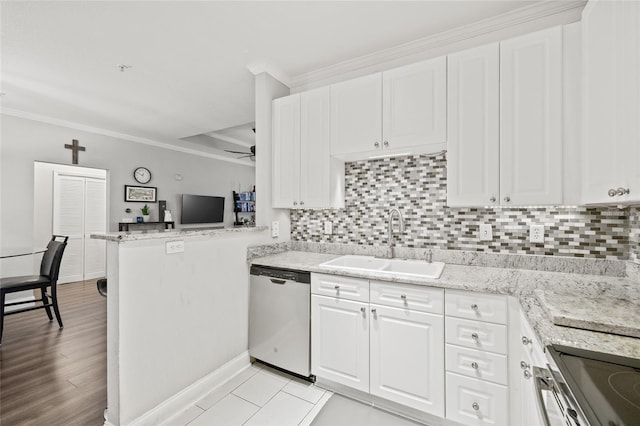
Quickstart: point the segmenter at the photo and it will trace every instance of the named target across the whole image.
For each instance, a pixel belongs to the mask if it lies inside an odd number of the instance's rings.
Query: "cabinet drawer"
[[[477,425],[509,425],[508,416],[508,391],[506,386],[500,385],[447,372],[446,377],[446,418],[468,426]]]
[[[438,314],[443,314],[444,308],[444,290],[433,288],[413,285],[399,284],[377,281],[371,281],[370,288],[370,301],[377,304],[408,309],[423,312]]]
[[[447,290],[445,293],[445,311],[447,316],[451,316],[501,324],[507,324],[507,297],[504,295],[497,295],[471,292],[465,291]]]
[[[507,371],[508,367],[507,362],[507,356],[463,347],[446,344],[446,370],[470,377],[489,381],[504,385],[508,385]]]
[[[445,323],[446,343],[502,354],[507,354],[507,326],[501,325],[467,320],[456,318],[446,317]]]
[[[365,302],[369,302],[369,281],[365,279],[350,278],[335,275],[317,274],[311,274],[311,292],[315,294],[352,300]]]

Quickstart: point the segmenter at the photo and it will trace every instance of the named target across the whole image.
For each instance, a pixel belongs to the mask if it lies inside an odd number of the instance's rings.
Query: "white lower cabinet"
[[[446,377],[446,402],[447,418],[467,426],[476,425],[508,425],[508,388],[504,386],[447,372]]]
[[[432,314],[371,304],[370,328],[370,394],[378,396],[438,416],[444,417],[444,359],[442,350],[444,335],[444,320],[442,315]]]
[[[311,371],[320,381],[327,380],[439,417],[444,417],[444,345],[443,290],[409,285],[399,285],[400,292],[396,295],[386,287],[389,283],[371,282],[373,299],[379,301],[388,298],[390,306],[369,302],[369,281],[329,275],[312,274],[311,319]],[[416,303],[421,310],[408,309]],[[335,292],[332,296],[324,295],[331,291]],[[344,288],[358,291],[339,291]]]
[[[353,388],[365,392],[369,392],[369,304],[333,297],[311,295],[311,334],[312,338],[311,365],[312,374]]]

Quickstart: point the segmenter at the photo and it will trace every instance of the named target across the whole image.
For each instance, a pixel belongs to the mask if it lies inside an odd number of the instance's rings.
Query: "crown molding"
[[[247,65],[247,69],[255,76],[256,76],[262,73],[266,73],[270,75],[277,80],[288,87],[291,87],[292,78],[286,73],[272,63],[264,61],[262,62],[255,62]]]
[[[218,160],[250,167],[255,167],[255,163],[250,163],[240,160],[198,150],[190,148],[182,147],[165,142],[129,135],[78,123],[18,110],[4,107],[0,109],[0,114],[44,123],[72,129],[101,135],[165,149],[212,159]]]
[[[549,0],[520,8],[464,26],[456,28],[389,48],[295,76],[289,79],[285,84],[291,88],[293,92],[302,90],[335,80],[341,76],[348,75],[355,72],[378,67],[382,64],[400,60],[404,58],[420,56],[428,57],[427,52],[465,41],[537,21],[553,20],[552,24],[557,26],[559,17],[562,23],[569,23],[579,21],[581,12],[587,2],[586,0],[556,1]]]

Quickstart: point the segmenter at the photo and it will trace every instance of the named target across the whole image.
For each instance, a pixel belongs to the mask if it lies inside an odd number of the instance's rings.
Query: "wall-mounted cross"
[[[65,144],[65,148],[67,149],[71,149],[72,151],[72,164],[78,164],[78,151],[85,151],[86,149],[85,147],[81,146],[79,146],[79,144],[78,140],[73,139],[75,140],[72,140],[72,144]]]

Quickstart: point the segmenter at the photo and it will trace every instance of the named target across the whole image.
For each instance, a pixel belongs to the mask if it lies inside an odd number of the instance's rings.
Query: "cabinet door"
[[[286,208],[297,207],[299,201],[300,189],[300,94],[289,96],[273,100],[273,175],[273,208]]]
[[[371,394],[441,417],[444,415],[444,316],[376,305],[371,305],[371,329],[370,380]]]
[[[475,206],[499,204],[499,86],[499,47],[497,43],[449,55],[448,60],[448,102],[447,205],[452,206]]]
[[[329,114],[330,110],[329,99],[329,87],[301,93],[300,103],[301,119],[300,164],[300,204],[306,208],[330,207],[330,155]]]
[[[333,381],[364,392],[369,392],[369,323],[368,304],[341,299],[322,296],[311,295],[311,372],[319,378]]]
[[[374,151],[381,148],[382,121],[382,75],[378,73],[337,84],[331,86],[331,155],[346,158],[351,154],[363,153],[369,151]]]
[[[610,203],[640,199],[640,173],[637,166],[640,152],[640,127],[638,118],[640,101],[638,75],[640,71],[640,46],[638,41],[640,20],[638,2],[591,1],[583,10],[584,80],[584,142],[583,203]],[[629,195],[609,195],[609,190],[630,189]]]
[[[509,40],[501,43],[500,63],[501,88],[500,191],[502,205],[560,204],[562,199],[562,29],[560,26]]]
[[[85,177],[69,176],[54,172],[53,211],[53,234],[69,236],[60,268],[58,283],[66,283],[84,280],[84,274],[85,194]]]
[[[99,278],[106,276],[105,262],[106,258],[106,240],[91,239],[90,235],[94,233],[103,233],[107,231],[106,226],[107,221],[106,214],[106,181],[102,179],[86,178],[85,187],[85,210],[84,249],[84,280]]]
[[[422,146],[427,150],[433,144],[433,150],[443,148],[446,141],[446,56],[394,69],[383,73],[383,148],[392,150],[400,148]]]

